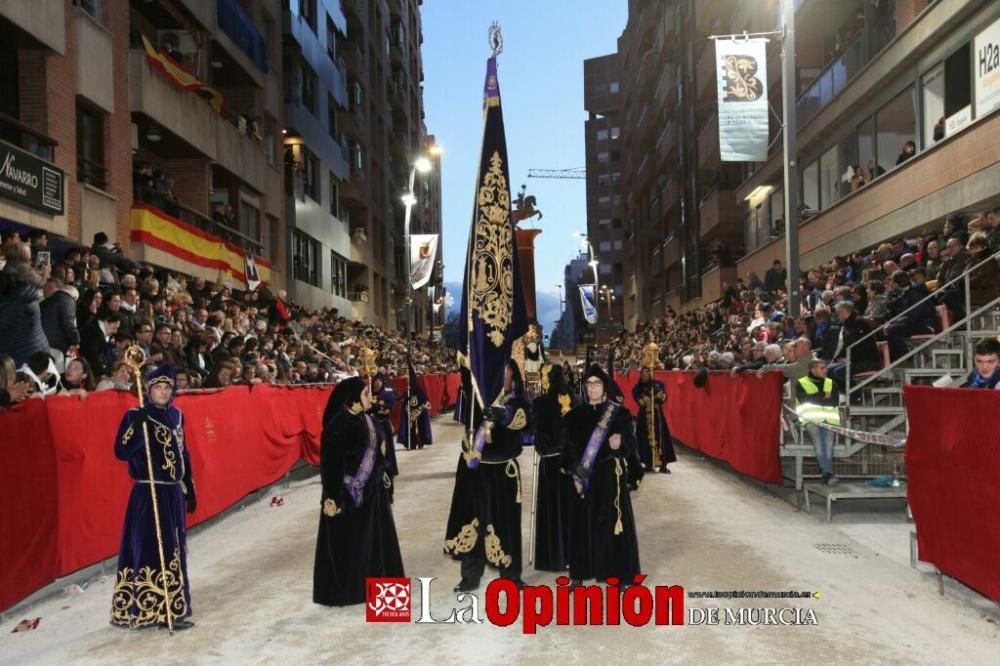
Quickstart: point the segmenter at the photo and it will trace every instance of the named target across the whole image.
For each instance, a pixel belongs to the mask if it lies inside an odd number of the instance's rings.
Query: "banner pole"
[[[795,65],[795,44],[794,35],[795,5],[793,0],[783,0],[784,34],[782,48],[783,59],[782,68],[783,145],[784,183],[784,206],[787,283],[787,304],[786,313],[792,317],[800,317],[799,268],[799,198],[797,132],[797,121],[795,91],[796,72]]]

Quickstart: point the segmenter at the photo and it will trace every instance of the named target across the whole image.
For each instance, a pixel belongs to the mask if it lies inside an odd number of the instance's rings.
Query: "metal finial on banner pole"
[[[492,57],[495,58],[503,52],[503,38],[501,28],[498,21],[493,21],[490,26],[488,33],[489,37],[489,43],[492,53]]]

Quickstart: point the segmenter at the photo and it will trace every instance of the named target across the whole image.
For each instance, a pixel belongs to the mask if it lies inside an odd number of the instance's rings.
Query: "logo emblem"
[[[366,622],[411,622],[411,584],[409,578],[368,578],[366,582]]]

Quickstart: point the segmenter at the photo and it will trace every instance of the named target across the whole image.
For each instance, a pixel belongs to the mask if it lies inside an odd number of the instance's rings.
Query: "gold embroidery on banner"
[[[547,365],[542,369],[541,378],[541,389],[543,393],[548,393],[551,384],[550,375],[553,366]]]
[[[341,508],[339,508],[334,500],[329,498],[324,501],[322,510],[323,514],[329,517],[333,517],[341,513]]]
[[[503,174],[503,164],[498,151],[494,151],[489,161],[491,165],[484,175],[477,195],[477,215],[473,251],[472,282],[470,311],[477,310],[486,327],[490,341],[498,348],[504,344],[505,332],[512,318],[512,309],[514,280],[512,244],[513,234],[509,219],[511,204],[508,184]]]
[[[471,522],[463,526],[454,538],[445,540],[445,552],[450,553],[461,554],[471,552],[475,545],[478,538],[478,533],[477,529],[480,524],[478,518],[474,518]]]
[[[172,558],[168,564],[165,576],[152,567],[143,567],[136,573],[130,566],[118,571],[118,579],[113,591],[113,598],[111,618],[112,623],[134,629],[159,624],[167,624],[164,598],[168,600],[172,617],[176,619],[184,617],[188,614],[188,607],[183,592],[184,581],[181,566],[179,548],[175,548]]]
[[[572,397],[567,394],[561,394],[558,396],[558,400],[560,407],[560,415],[564,416],[570,412],[572,408]]]
[[[499,538],[495,533],[494,526],[491,524],[487,526],[487,533],[484,540],[486,560],[497,567],[509,567],[512,562],[512,557],[504,552]]]

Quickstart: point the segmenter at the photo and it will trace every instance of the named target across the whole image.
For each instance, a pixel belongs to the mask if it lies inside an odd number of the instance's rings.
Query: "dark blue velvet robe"
[[[422,392],[413,392],[408,395],[401,414],[398,438],[398,442],[408,449],[419,449],[432,444],[432,435],[430,411],[430,404]],[[410,431],[416,433],[411,444],[410,440]]]
[[[183,417],[180,411],[171,406],[164,408],[147,405],[147,428],[154,475],[166,571],[166,596],[161,581],[161,568],[152,503],[143,430],[137,421],[138,409],[131,409],[124,415],[115,440],[115,456],[128,463],[129,476],[135,481],[129,497],[119,553],[111,617],[111,624],[134,629],[167,624],[166,598],[174,621],[191,616],[191,599],[186,563],[186,497],[194,498],[195,490],[191,474],[190,454],[185,444]]]
[[[395,391],[390,386],[385,386],[382,390],[372,396],[372,406],[370,412],[378,428],[383,446],[383,453],[386,459],[387,468],[392,477],[399,474],[395,450],[395,440],[391,417],[397,398]]]
[[[677,460],[667,422],[664,415],[664,406],[667,398],[664,383],[658,380],[652,380],[648,382],[639,382],[632,389],[633,398],[639,406],[636,422],[636,436],[638,447],[638,455],[644,466],[648,468],[664,466]],[[652,432],[656,447],[651,447],[650,428],[650,421],[652,421]],[[658,455],[654,455],[654,448]]]

